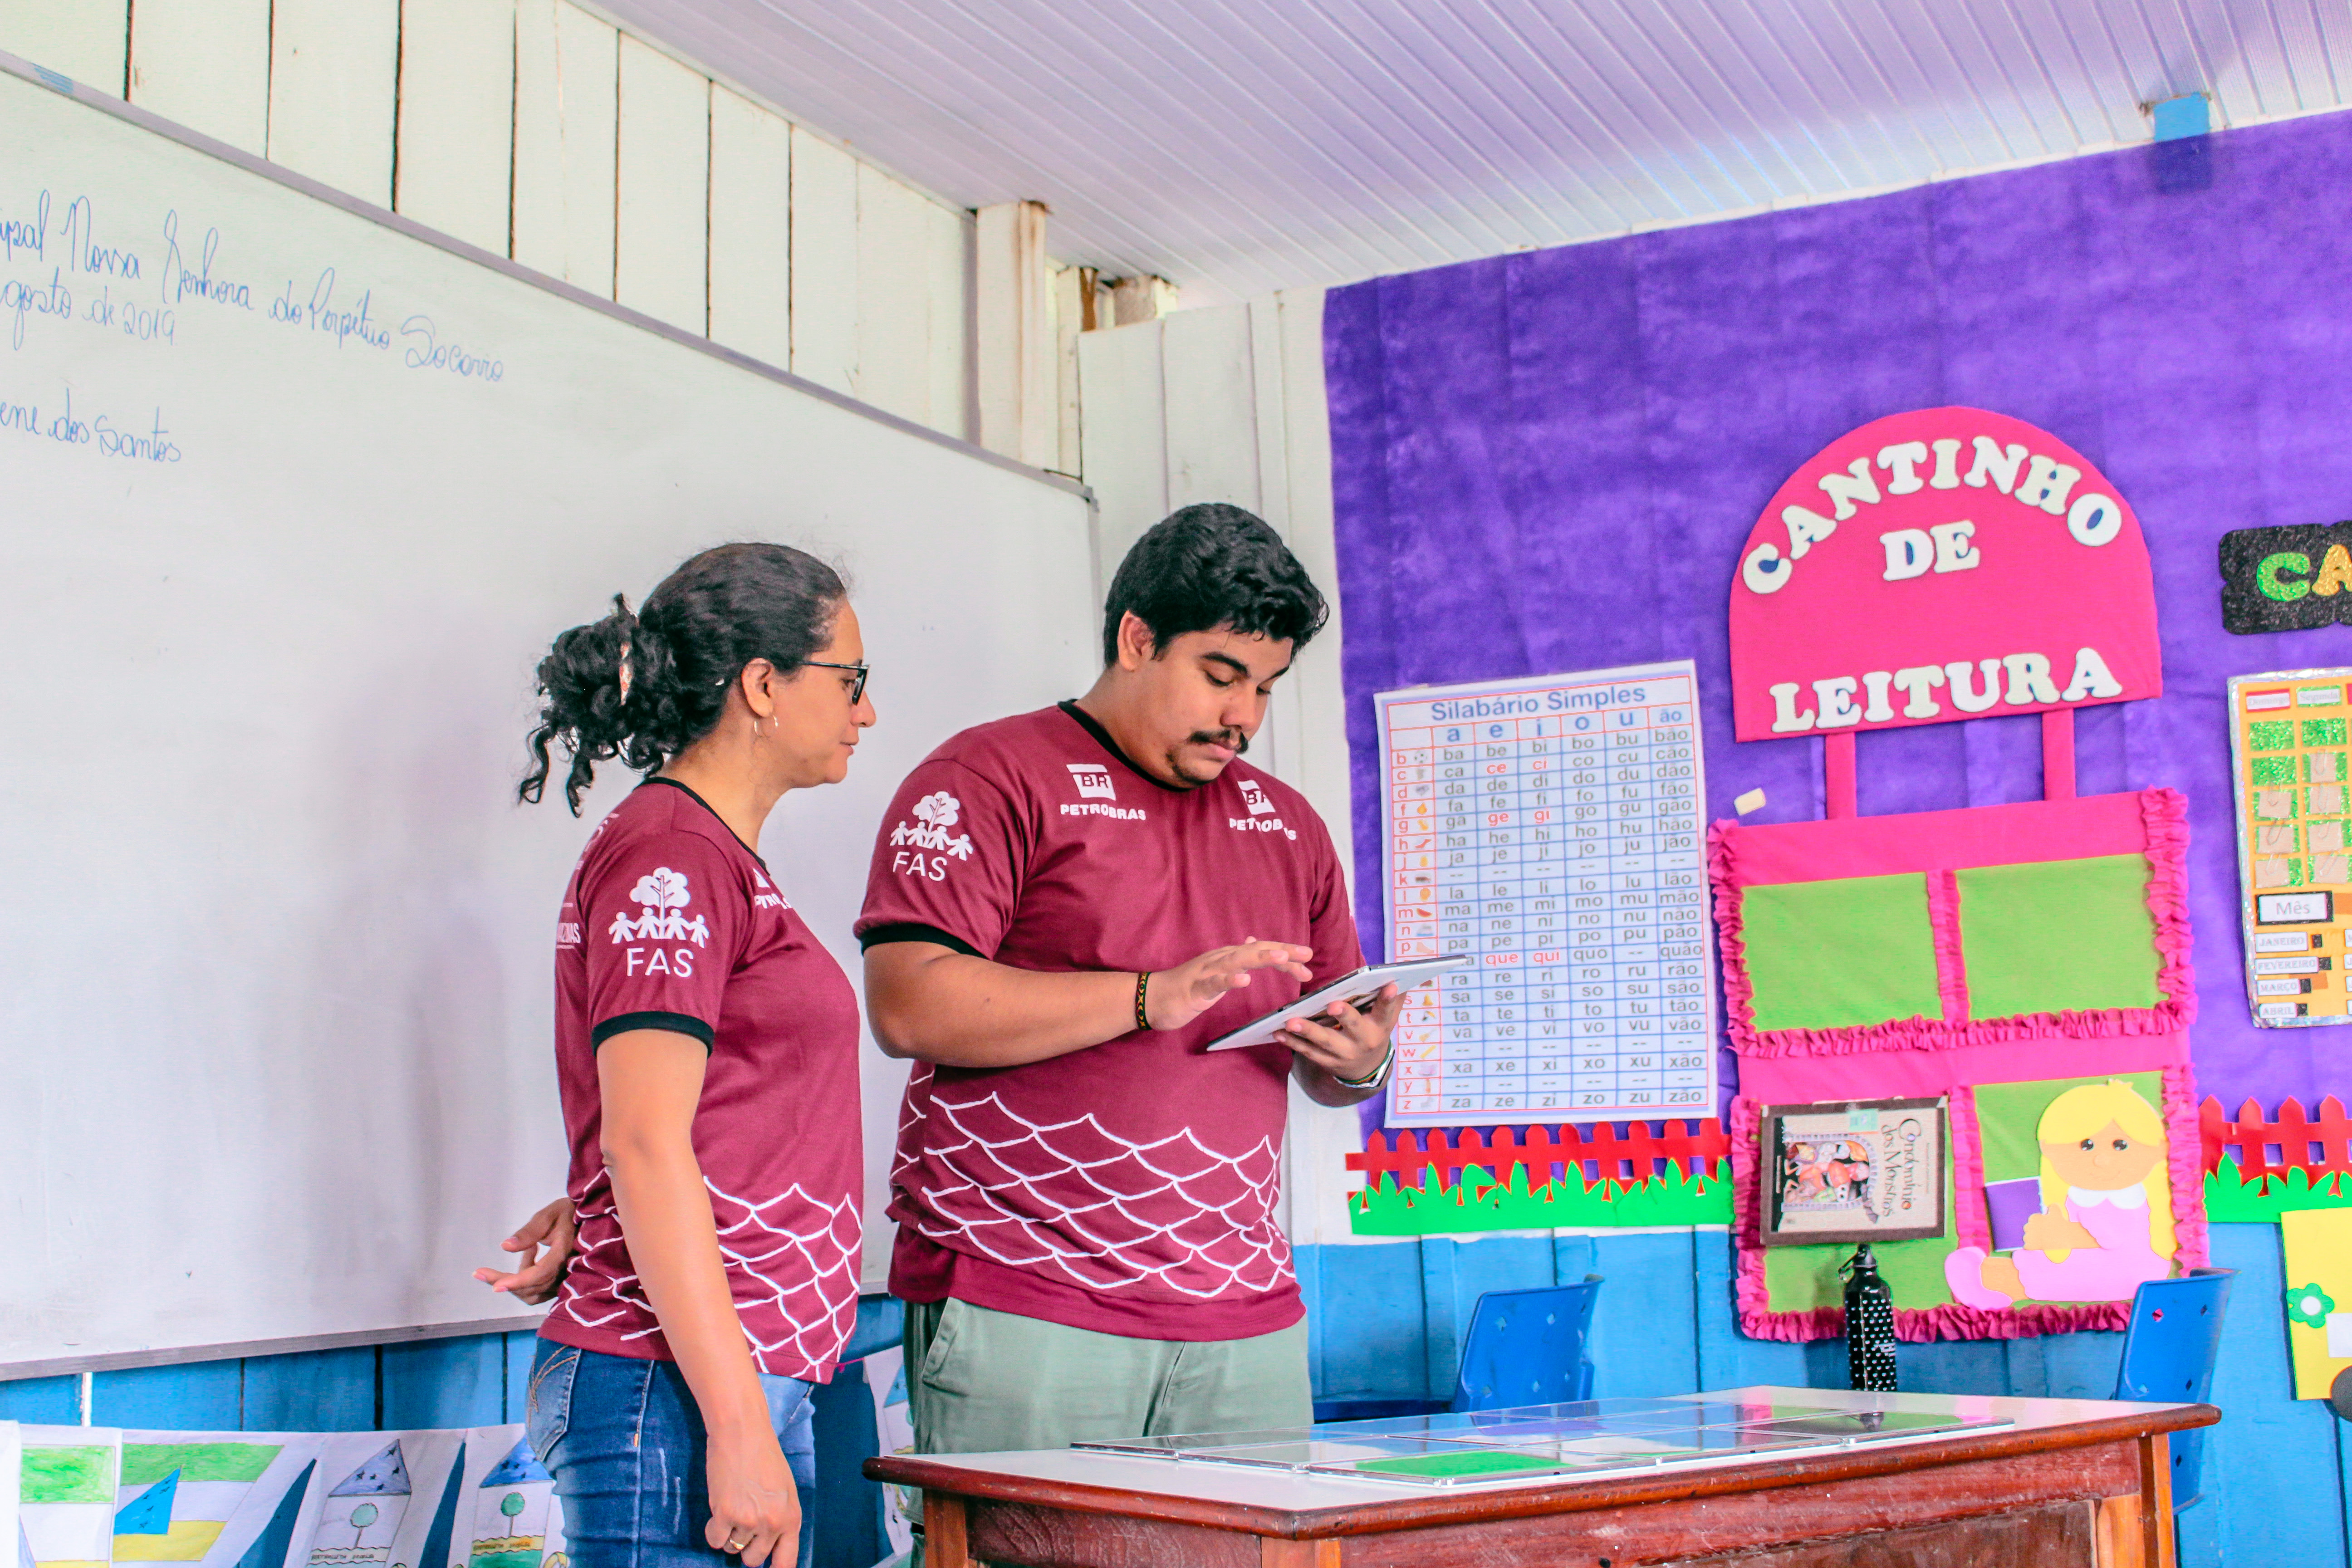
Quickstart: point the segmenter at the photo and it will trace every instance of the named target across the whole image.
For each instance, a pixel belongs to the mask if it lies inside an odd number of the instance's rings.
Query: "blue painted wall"
[[[1314,1382],[1318,1398],[1443,1397],[1451,1392],[1460,1335],[1481,1292],[1605,1276],[1593,1329],[1600,1396],[1637,1396],[1753,1384],[1843,1387],[1843,1342],[1800,1346],[1746,1340],[1732,1324],[1729,1239],[1719,1232],[1549,1238],[1511,1237],[1298,1248],[1297,1267],[1309,1308]],[[2214,1263],[2238,1269],[2213,1396],[2226,1415],[2207,1446],[2206,1500],[2180,1516],[2183,1568],[2277,1563],[2303,1568],[2351,1568],[2352,1427],[2334,1420],[2323,1403],[2290,1400],[2278,1230],[2273,1226],[2212,1226]],[[520,1422],[532,1335],[511,1334],[100,1373],[93,1380],[93,1423],[147,1428],[346,1430]],[[1900,1350],[1902,1387],[1917,1391],[2090,1397],[2112,1394],[2122,1336],[2086,1333],[2034,1340],[1906,1345]],[[882,1556],[878,1494],[856,1470],[877,1445],[862,1366],[852,1364],[817,1399],[820,1477],[818,1568],[867,1568]],[[69,1425],[79,1418],[76,1378],[0,1383],[0,1418]],[[897,1340],[896,1304],[874,1298],[862,1310],[856,1354]]]

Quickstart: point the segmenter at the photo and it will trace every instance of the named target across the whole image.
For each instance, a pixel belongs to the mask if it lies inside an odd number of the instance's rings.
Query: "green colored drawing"
[[[2245,1179],[2237,1160],[2224,1155],[2217,1168],[2204,1176],[2204,1205],[2208,1220],[2216,1223],[2276,1223],[2282,1212],[2304,1209],[2352,1208],[2352,1183],[2340,1173],[2323,1173],[2315,1182],[2310,1172],[2298,1167],[2253,1180]]]
[[[2251,761],[2251,781],[2257,785],[2291,785],[2297,782],[2295,758],[2293,754],[2256,757]]]
[[[1939,1018],[1942,1008],[1924,875],[1911,874],[1749,887],[1741,891],[1741,917],[1754,1026],[1758,1031],[1865,1026],[1916,1017]]]
[[[541,1568],[541,1551],[534,1548],[524,1548],[474,1554],[470,1559],[469,1568]]]
[[[2307,746],[2341,746],[2347,743],[2347,721],[2343,717],[2306,720],[2302,722],[2303,743]]]
[[[1497,1450],[1472,1450],[1460,1453],[1437,1454],[1362,1461],[1351,1468],[1360,1471],[1439,1478],[1561,1469],[1558,1461]]]
[[[26,1447],[21,1451],[21,1503],[111,1503],[116,1500],[115,1450],[107,1447]]]
[[[2259,721],[2250,724],[2248,730],[2250,746],[2256,751],[2284,751],[2294,746],[2294,723],[2290,721]]]
[[[1513,1163],[1507,1184],[1496,1184],[1481,1166],[1464,1166],[1459,1184],[1443,1186],[1433,1166],[1426,1174],[1427,1187],[1402,1186],[1391,1173],[1349,1200],[1353,1235],[1394,1237],[1560,1227],[1727,1226],[1731,1220],[1731,1183],[1727,1162],[1716,1162],[1712,1173],[1692,1178],[1676,1161],[1668,1163],[1665,1173],[1631,1183],[1605,1177],[1587,1184],[1577,1165],[1569,1179],[1530,1187],[1527,1165]]]
[[[234,1442],[176,1444],[125,1444],[122,1453],[121,1486],[149,1485],[177,1470],[185,1482],[252,1482],[257,1480],[282,1449],[278,1445]]]

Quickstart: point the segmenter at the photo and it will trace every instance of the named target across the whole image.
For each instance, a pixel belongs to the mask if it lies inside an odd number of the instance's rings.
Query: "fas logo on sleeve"
[[[918,799],[909,809],[913,821],[903,820],[893,828],[889,842],[894,847],[893,868],[895,872],[942,882],[947,877],[949,859],[968,860],[973,852],[969,834],[950,835],[961,817],[961,805],[950,793],[941,789]]]
[[[644,909],[643,916],[633,919],[625,908],[616,911],[607,931],[612,944],[627,944],[625,962],[627,973],[691,975],[694,952],[683,944],[690,941],[696,948],[707,947],[710,931],[703,915],[697,913],[689,921],[683,911],[693,902],[687,874],[664,866],[642,875],[630,893],[631,900]]]

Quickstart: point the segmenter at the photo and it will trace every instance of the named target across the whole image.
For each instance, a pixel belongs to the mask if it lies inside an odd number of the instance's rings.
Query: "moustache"
[[[1249,738],[1239,731],[1196,731],[1188,737],[1188,743],[1220,746],[1232,750],[1237,756],[1245,754],[1249,747]]]

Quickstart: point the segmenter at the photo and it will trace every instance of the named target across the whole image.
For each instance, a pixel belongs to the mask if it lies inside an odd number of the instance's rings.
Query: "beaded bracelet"
[[[1152,1028],[1148,1017],[1147,1007],[1147,994],[1150,972],[1139,972],[1135,1000],[1135,1025],[1138,1031],[1147,1031]]]

